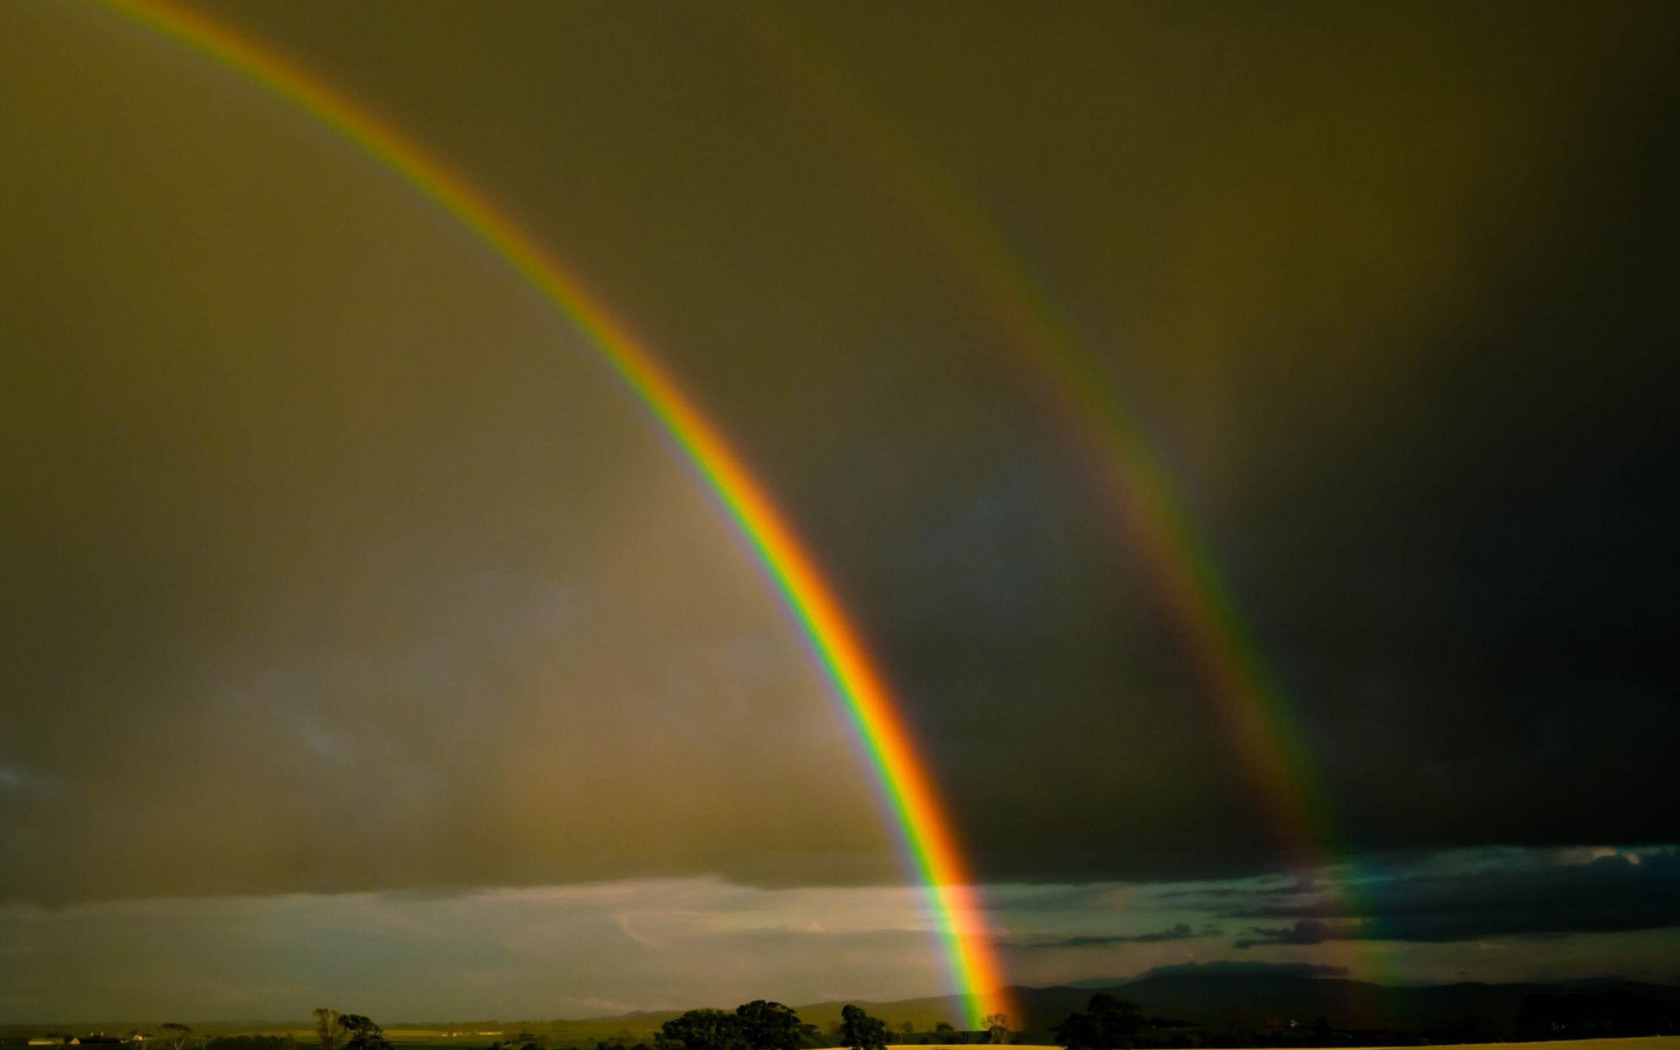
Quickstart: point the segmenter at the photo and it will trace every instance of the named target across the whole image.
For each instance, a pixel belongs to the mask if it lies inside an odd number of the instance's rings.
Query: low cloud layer
[[[339,1002],[389,1020],[587,1016],[679,1006],[724,1005],[766,995],[792,1004],[850,997],[885,1000],[949,993],[949,970],[923,893],[911,887],[762,889],[714,878],[647,880],[486,890],[202,897],[0,909],[0,1021],[145,1019],[166,1013],[190,1017],[301,1017],[321,1002]],[[1618,869],[1582,849],[1565,855],[1517,850],[1419,857],[1389,871],[1420,913],[1474,915],[1465,886],[1505,883],[1530,911],[1532,921],[1499,931],[1482,921],[1473,955],[1451,940],[1400,937],[1406,918],[1293,918],[1233,938],[1231,913],[1272,908],[1279,889],[1319,894],[1343,873],[1317,870],[1300,879],[1261,878],[1220,884],[997,885],[986,888],[1012,982],[1106,987],[1139,977],[1240,974],[1419,982],[1557,980],[1619,975],[1673,983],[1680,928],[1559,931],[1562,921],[1547,918],[1538,885],[1582,885]],[[1654,879],[1672,879],[1672,849],[1640,852]],[[1645,892],[1623,880],[1621,893]],[[1324,905],[1303,898],[1296,910]]]
[[[1229,975],[1264,975],[1294,977],[1345,977],[1350,972],[1345,965],[1293,962],[1262,962],[1242,960],[1220,960],[1209,962],[1195,962],[1171,964],[1154,967],[1144,972],[1140,977],[1163,976]]]
[[[1234,918],[1293,918],[1292,925],[1248,927],[1236,945],[1245,948],[1271,944],[1312,945],[1334,940],[1385,940],[1443,942],[1499,936],[1631,931],[1680,926],[1680,848],[1661,848],[1632,851],[1607,851],[1599,857],[1542,860],[1520,853],[1508,855],[1506,863],[1458,873],[1408,872],[1360,881],[1352,891],[1327,900],[1310,895],[1288,904],[1258,898],[1224,913]]]
[[[94,904],[49,911],[0,908],[0,1020],[140,1020],[159,1017],[302,1018],[323,1002],[371,1013],[384,1021],[484,1017],[519,1018],[586,1017],[644,1009],[733,1004],[758,995],[795,1003],[864,995],[882,999],[945,992],[945,966],[914,889],[762,891],[712,880],[648,881],[433,895],[429,894],[291,895]]]
[[[1166,929],[1138,934],[1094,935],[1082,935],[1046,940],[1017,942],[1009,945],[1012,949],[1025,950],[1043,950],[1063,948],[1108,947],[1127,944],[1156,944],[1165,942],[1190,939],[1201,936],[1218,936],[1222,931],[1215,929],[1194,930],[1188,923],[1179,922]]]

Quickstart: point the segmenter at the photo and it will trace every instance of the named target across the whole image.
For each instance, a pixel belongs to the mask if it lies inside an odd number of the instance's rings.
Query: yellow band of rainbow
[[[1003,336],[1068,433],[1087,454],[1097,486],[1132,553],[1154,572],[1167,611],[1203,684],[1203,691],[1232,756],[1243,766],[1286,867],[1320,873],[1328,900],[1357,906],[1361,890],[1355,864],[1339,864],[1342,834],[1330,791],[1307,743],[1297,709],[1271,664],[1183,494],[1175,486],[1112,372],[1056,307],[1048,290],[1010,246],[1003,229],[953,168],[815,44],[815,34],[792,32],[793,13],[786,8],[753,4],[740,7],[769,67],[808,123],[827,128],[852,162],[869,174],[941,253],[953,274],[973,290],[976,307]],[[1379,977],[1380,957],[1368,954],[1360,976]]]
[[[766,569],[819,658],[836,694],[842,698],[888,797],[938,925],[954,987],[965,998],[972,1028],[989,1012],[1010,1013],[1000,966],[986,929],[985,916],[945,812],[887,688],[814,561],[742,460],[654,356],[586,292],[580,281],[469,184],[434,157],[316,77],[201,14],[163,0],[101,0],[108,7],[212,57],[306,111],[379,160],[467,226],[542,293],[611,365],[679,446],[721,502]]]

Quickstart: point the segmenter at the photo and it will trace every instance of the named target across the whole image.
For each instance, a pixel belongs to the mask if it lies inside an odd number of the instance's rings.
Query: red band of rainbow
[[[621,377],[688,458],[746,538],[818,656],[836,694],[841,697],[887,796],[940,930],[953,985],[967,1001],[969,1026],[978,1027],[984,1014],[1009,1011],[1001,970],[985,925],[985,917],[947,816],[888,690],[812,557],[740,458],[652,354],[584,290],[582,283],[472,186],[409,139],[381,123],[363,108],[313,75],[203,15],[164,0],[102,0],[107,6],[210,56],[304,110],[377,159],[463,223],[537,288]]]
[[[869,174],[943,256],[953,275],[972,290],[977,308],[1001,331],[1041,395],[1053,404],[1055,416],[1086,455],[1100,493],[1139,560],[1149,566],[1230,752],[1252,783],[1285,866],[1331,874],[1323,892],[1345,905],[1359,902],[1361,890],[1353,864],[1337,864],[1343,834],[1321,771],[1310,753],[1297,710],[1268,661],[1191,510],[1154,454],[1146,433],[1108,370],[1058,311],[1040,281],[1018,260],[1001,228],[952,168],[815,44],[812,33],[796,32],[794,11],[755,3],[740,8],[765,60],[807,121],[825,127],[859,169]],[[1362,952],[1368,978],[1383,960]]]

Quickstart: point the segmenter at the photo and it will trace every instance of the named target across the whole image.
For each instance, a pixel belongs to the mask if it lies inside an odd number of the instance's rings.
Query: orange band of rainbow
[[[1269,662],[1185,497],[1174,486],[1112,374],[1066,321],[1041,283],[1012,251],[1003,230],[951,167],[839,65],[817,49],[811,33],[795,33],[788,9],[749,4],[741,9],[766,62],[808,122],[826,127],[859,169],[871,175],[942,254],[954,275],[973,290],[977,306],[1008,339],[1012,350],[1071,437],[1086,451],[1100,492],[1136,557],[1149,566],[1231,754],[1245,769],[1286,866],[1323,871],[1336,869],[1342,833],[1329,790],[1308,748],[1297,710]],[[1358,880],[1345,877],[1324,885],[1329,896],[1347,903],[1360,894]]]
[[[955,988],[966,998],[970,1025],[977,1028],[985,1013],[1008,1012],[1000,970],[976,892],[946,815],[888,690],[814,561],[740,458],[658,361],[587,293],[580,282],[473,187],[409,139],[382,124],[361,107],[314,76],[203,15],[164,0],[102,0],[109,7],[214,58],[308,112],[384,164],[461,221],[545,296],[610,364],[674,440],[726,508],[764,566],[819,657],[834,690],[842,698],[888,797],[934,914]]]

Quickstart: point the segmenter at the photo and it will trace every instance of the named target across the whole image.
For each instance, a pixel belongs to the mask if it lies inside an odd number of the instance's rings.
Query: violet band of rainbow
[[[681,450],[724,508],[773,582],[849,715],[873,771],[882,786],[939,930],[952,986],[965,1001],[971,1028],[990,1012],[1010,1013],[1001,969],[980,901],[951,823],[886,684],[814,560],[748,467],[654,355],[586,291],[583,283],[479,191],[412,140],[379,121],[361,105],[288,60],[202,14],[164,0],[98,0],[104,5],[219,61],[310,114],[385,165],[456,218],[535,286],[611,366]]]
[[[980,199],[951,166],[810,38],[789,28],[789,9],[742,5],[744,22],[761,45],[763,58],[807,123],[829,129],[848,159],[872,176],[971,294],[975,308],[1002,336],[1010,365],[1020,369],[1082,457],[1129,553],[1151,570],[1163,603],[1229,754],[1254,788],[1256,808],[1287,869],[1320,873],[1330,903],[1371,914],[1332,794],[1309,742],[1298,707],[1280,678],[1191,507],[1167,470],[1113,370],[1097,357]],[[1368,979],[1381,979],[1384,957],[1367,945],[1355,955],[1354,942],[1341,942],[1340,954]]]

